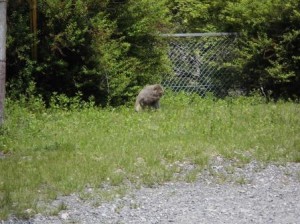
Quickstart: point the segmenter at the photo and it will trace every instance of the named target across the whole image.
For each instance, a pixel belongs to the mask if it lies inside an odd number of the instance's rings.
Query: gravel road
[[[254,161],[242,167],[238,167],[230,162],[218,157],[214,161],[209,167],[200,174],[196,181],[192,183],[180,182],[173,182],[151,188],[144,187],[130,192],[123,197],[118,198],[110,202],[99,205],[94,204],[89,200],[82,201],[76,194],[65,197],[58,198],[55,203],[63,203],[67,205],[67,209],[62,211],[56,216],[44,216],[39,214],[29,221],[23,222],[15,220],[6,223],[104,223],[110,224],[121,223],[127,224],[132,223],[136,224],[169,223],[183,224],[216,223],[273,223],[287,224],[290,223],[300,223],[300,163],[288,163],[283,166],[271,164],[265,165]]]

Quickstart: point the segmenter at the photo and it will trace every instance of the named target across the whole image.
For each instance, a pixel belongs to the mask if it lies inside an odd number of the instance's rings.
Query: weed
[[[200,171],[196,169],[189,172],[189,173],[185,175],[185,181],[191,183],[191,182],[195,182],[196,178],[197,179],[199,172]]]
[[[235,183],[240,185],[244,185],[248,183],[248,180],[244,177],[240,177],[236,179],[235,182]]]
[[[48,211],[47,215],[53,216],[57,216],[61,211],[66,210],[67,210],[67,205],[63,202],[61,202],[57,207],[53,208],[52,209]]]

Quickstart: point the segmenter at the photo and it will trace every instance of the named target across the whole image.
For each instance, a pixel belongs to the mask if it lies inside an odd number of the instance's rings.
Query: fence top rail
[[[221,32],[219,33],[216,32],[212,33],[182,33],[166,34],[161,34],[162,37],[207,37],[220,36],[224,36],[237,35],[237,33]]]

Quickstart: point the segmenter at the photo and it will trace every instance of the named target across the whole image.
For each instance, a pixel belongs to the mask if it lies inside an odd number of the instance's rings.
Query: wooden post
[[[32,49],[32,58],[33,60],[37,60],[37,0],[29,0],[30,10],[30,25],[33,36]]]
[[[7,0],[0,0],[0,126],[3,125],[4,121],[4,111],[5,91],[6,69],[6,44],[7,24]]]

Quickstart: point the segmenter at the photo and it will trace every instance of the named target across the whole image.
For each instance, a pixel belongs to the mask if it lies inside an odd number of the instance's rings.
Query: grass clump
[[[91,106],[63,108],[53,107],[47,109],[34,101],[39,106],[33,107],[28,107],[16,102],[9,101],[6,108],[6,122],[0,131],[0,219],[6,219],[10,213],[25,218],[29,217],[26,211],[38,211],[37,205],[39,201],[51,200],[60,195],[67,195],[73,192],[79,192],[88,186],[94,188],[100,187],[103,183],[118,186],[128,181],[137,185],[144,184],[151,185],[170,180],[174,177],[174,173],[184,171],[184,167],[177,165],[186,162],[194,165],[196,170],[206,165],[208,159],[215,155],[221,155],[227,158],[232,158],[247,162],[254,158],[264,161],[300,161],[300,109],[299,104],[290,102],[264,103],[258,97],[218,100],[212,97],[203,98],[181,94],[175,96],[167,94],[161,101],[162,110],[135,113],[133,109],[125,107],[104,109]],[[186,180],[191,181],[195,179],[195,170],[187,174]]]

